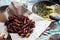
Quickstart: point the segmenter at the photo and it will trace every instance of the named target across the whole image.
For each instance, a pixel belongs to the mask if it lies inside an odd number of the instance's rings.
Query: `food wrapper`
[[[27,16],[28,18],[34,21],[35,21],[35,29],[34,27],[33,31],[28,38],[22,38],[17,34],[19,33],[10,33],[12,40],[34,40],[38,38],[46,29],[49,25],[50,25],[51,21],[44,20],[44,19],[37,15],[29,11],[25,5],[23,4],[21,4],[17,2],[12,2],[6,10],[7,11],[3,14],[5,15],[7,20],[8,20],[8,16],[10,15],[14,15],[18,16],[23,15]],[[3,27],[5,27],[4,25]],[[5,31],[6,31],[6,30],[5,29]]]

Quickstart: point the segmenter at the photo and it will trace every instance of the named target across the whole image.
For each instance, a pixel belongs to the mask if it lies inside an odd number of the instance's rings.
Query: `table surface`
[[[49,40],[49,36],[50,36],[56,33],[58,34],[60,33],[60,29],[52,29],[50,30],[50,34],[48,36],[43,35],[35,40]],[[9,1],[7,0],[7,2],[5,2],[6,0],[4,1],[4,0],[0,0],[0,3],[1,5],[0,6],[3,6],[3,5],[9,5],[10,2],[11,2],[12,0],[10,0]],[[33,5],[30,2],[28,6],[29,11],[31,11],[32,12],[32,7]],[[56,23],[58,25],[58,27],[60,27],[60,20],[59,23],[58,22]],[[1,17],[3,17],[4,15],[0,14]],[[6,3],[3,3],[3,1]],[[20,0],[21,1],[21,0]],[[23,2],[23,1],[22,1]],[[2,4],[3,3],[3,4]],[[2,16],[1,16],[2,15]],[[2,19],[2,18],[1,18]]]

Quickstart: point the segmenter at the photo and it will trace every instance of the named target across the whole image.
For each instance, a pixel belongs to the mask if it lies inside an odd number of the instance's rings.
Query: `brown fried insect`
[[[15,16],[11,16],[7,17],[10,19],[6,21],[5,24],[7,27],[9,33],[18,33],[21,37],[25,38],[23,37],[27,37],[28,38],[33,31],[33,29],[35,26],[35,22],[31,20],[27,17],[22,15],[20,15],[20,17],[13,15]]]

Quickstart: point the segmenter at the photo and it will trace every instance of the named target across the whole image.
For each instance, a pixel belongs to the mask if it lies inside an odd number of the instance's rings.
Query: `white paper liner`
[[[12,33],[14,34],[10,33],[12,34],[10,34],[12,38],[12,40],[34,40],[38,38],[47,28],[50,24],[51,22],[50,21],[42,20],[36,21],[39,19],[35,17],[37,17],[37,15],[32,14],[28,17],[31,19],[31,18],[34,19],[35,19],[35,27],[33,33],[32,32],[28,38],[22,38],[17,34]],[[40,18],[40,17],[39,16],[39,18]]]
[[[32,14],[28,14],[29,13],[31,12],[28,12],[28,9],[27,12],[26,12],[29,16],[28,15],[29,19],[30,19],[34,21],[35,21],[35,27],[32,34],[27,38],[22,38],[17,34],[14,33],[10,33],[12,40],[34,40],[40,36],[46,29],[46,28],[50,25],[51,21],[44,20],[44,19],[37,15],[33,13]],[[23,9],[24,10],[22,6],[21,6],[18,8],[20,11],[22,11],[21,13],[23,13],[27,10],[23,11]],[[8,20],[8,13],[7,15],[8,11],[6,11],[5,15]],[[6,26],[2,24],[1,25],[2,27],[1,28]],[[5,30],[1,32],[7,31],[8,30]],[[11,6],[10,4],[9,8]],[[22,8],[20,9],[19,9],[20,7]],[[14,10],[13,11],[15,14]],[[27,16],[26,14],[25,16]],[[4,27],[3,29],[5,29]],[[18,12],[19,12],[19,11],[18,10]]]

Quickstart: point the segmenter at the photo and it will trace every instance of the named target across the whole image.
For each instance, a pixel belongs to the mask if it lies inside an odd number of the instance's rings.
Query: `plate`
[[[59,17],[60,13],[60,8],[59,10],[60,6],[60,5],[56,3],[48,1],[42,1],[35,3],[32,8],[32,12],[40,16],[45,19],[50,21],[53,20],[60,20],[60,15]],[[58,15],[58,16],[57,17],[57,15]]]

